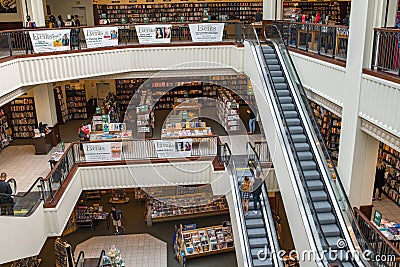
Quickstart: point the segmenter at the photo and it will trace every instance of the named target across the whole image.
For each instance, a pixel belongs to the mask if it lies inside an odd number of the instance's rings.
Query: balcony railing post
[[[333,32],[333,37],[332,41],[333,45],[332,46],[332,58],[335,58],[336,54],[335,56],[336,52],[335,54],[336,50],[336,46],[338,45],[336,42],[337,29],[336,28]]]
[[[7,35],[7,40],[9,48],[9,53],[11,57],[13,54],[12,46],[11,37],[11,32],[8,32]]]
[[[320,53],[321,47],[322,31],[321,29],[323,28],[320,26],[318,26],[318,42],[317,51],[319,55]]]
[[[373,41],[372,53],[371,62],[371,70],[373,70],[375,66],[376,55],[377,43],[378,34],[376,30],[374,28]]]

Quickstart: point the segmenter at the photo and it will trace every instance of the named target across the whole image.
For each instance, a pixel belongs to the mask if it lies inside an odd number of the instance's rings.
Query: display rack
[[[128,203],[130,200],[130,198],[126,196],[126,190],[124,189],[113,189],[112,191],[112,195],[109,200],[109,203],[116,204],[121,204]]]
[[[55,244],[54,248],[55,248],[56,267],[74,267],[74,263],[72,253],[72,249],[70,244],[60,238],[55,239]]]
[[[175,240],[174,249],[179,261],[183,266],[183,258],[188,259],[233,251],[234,247],[233,232],[230,223],[227,222],[222,225],[206,227],[198,229],[184,230],[181,224],[180,229],[176,232],[174,240]]]
[[[204,3],[173,3],[151,4],[141,4],[119,5],[112,4],[108,5],[94,5],[95,11],[95,16],[100,17],[105,13],[111,24],[120,24],[123,20],[129,23],[144,23],[146,17],[150,23],[167,21],[165,22],[180,22],[184,21],[189,22],[199,22],[203,16],[205,8],[207,9],[209,14],[212,19],[219,19],[220,15],[246,23],[251,23],[253,21],[258,9],[262,8],[262,1],[258,1],[248,2],[244,1],[240,2],[218,2],[208,1]]]
[[[84,84],[67,84],[66,86],[65,84],[66,98],[66,102],[68,110],[68,117],[70,120],[79,119],[87,119],[86,100],[86,95],[85,88]]]
[[[387,197],[394,201],[398,205],[400,206],[400,153],[394,149],[385,144],[380,142],[379,148],[378,155],[382,160],[386,167],[387,177],[385,177],[385,184],[383,187],[383,191]]]
[[[222,125],[227,132],[234,132],[240,130],[240,123],[241,121],[239,115],[239,105],[233,97],[230,91],[223,91],[218,95],[217,108],[217,113]]]
[[[77,229],[76,219],[75,212],[72,212],[71,216],[70,217],[67,222],[66,226],[62,234],[62,236],[65,236],[70,234],[76,231]]]
[[[146,218],[147,222],[150,218],[152,223],[157,222],[168,221],[182,219],[210,216],[225,214],[229,213],[227,201],[224,196],[215,196],[206,192],[201,193],[173,196],[152,198],[148,200],[146,211],[147,211]]]
[[[99,199],[101,198],[101,194],[100,190],[93,190],[91,191],[85,191],[85,197],[87,200],[92,199]]]
[[[136,108],[136,120],[137,132],[140,136],[140,134],[145,134],[145,138],[151,138],[153,135],[153,130],[155,122],[155,118],[154,113],[152,109],[153,107],[152,94],[150,90],[142,90],[141,92],[139,105]]]
[[[54,86],[53,91],[54,89],[54,94],[56,107],[57,119],[59,123],[65,124],[68,120],[68,112],[67,108],[61,87],[62,86]]]
[[[25,97],[21,98],[18,98],[11,101],[10,109],[11,113],[11,119],[13,138],[32,138],[34,135],[34,130],[37,126],[34,98],[32,97]]]
[[[12,131],[10,127],[9,126],[7,117],[4,111],[4,109],[0,109],[0,148],[2,149],[7,146],[8,146],[10,142],[12,139]]]
[[[125,113],[130,102],[132,97],[133,97],[137,90],[147,79],[143,78],[139,78],[137,79],[119,79],[115,80],[116,82],[116,95],[119,102],[122,115],[122,118]]]
[[[341,118],[317,104],[317,103],[310,101],[311,106],[313,110],[314,115],[320,128],[321,132],[325,139],[327,147],[330,152],[335,165],[337,165],[339,149],[340,134],[341,128]]]

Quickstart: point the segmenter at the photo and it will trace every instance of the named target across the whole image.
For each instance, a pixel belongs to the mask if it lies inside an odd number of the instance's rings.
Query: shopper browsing
[[[378,200],[381,200],[382,192],[383,191],[382,187],[384,186],[385,182],[385,166],[380,162],[378,162],[378,165],[376,169],[374,187],[373,196],[373,200],[375,200],[376,191],[378,188]]]
[[[11,196],[12,192],[12,190],[10,185],[7,181],[6,183],[7,174],[5,173],[1,173],[0,178],[0,203],[3,204],[9,203],[13,203],[13,200]]]
[[[241,186],[241,190],[242,206],[243,210],[245,210],[245,214],[247,217],[248,213],[249,204],[250,192],[251,182],[249,177],[247,176],[245,176],[244,180]]]
[[[252,193],[253,197],[254,207],[254,213],[257,214],[258,212],[257,206],[259,203],[261,208],[261,205],[260,196],[262,191],[262,187],[261,186],[265,179],[264,175],[261,171],[257,176],[254,181],[253,186],[254,189]]]
[[[110,216],[113,222],[113,224],[115,228],[115,235],[119,234],[119,227],[123,230],[125,230],[124,226],[122,224],[122,213],[116,206],[112,206],[110,214],[112,216]]]
[[[250,109],[249,108],[246,112],[250,115],[249,120],[249,132],[247,133],[251,134],[255,132],[256,122],[256,117],[252,110]]]

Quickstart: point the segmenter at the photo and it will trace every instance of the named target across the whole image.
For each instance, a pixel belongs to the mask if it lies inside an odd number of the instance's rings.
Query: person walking
[[[261,172],[259,172],[259,176],[258,174],[254,181],[253,186],[254,189],[252,193],[253,197],[254,207],[254,214],[258,214],[258,210],[257,205],[259,204],[261,208],[261,205],[260,196],[262,192],[262,183],[264,183],[265,179],[264,174]]]
[[[256,122],[256,117],[252,110],[250,109],[249,108],[246,112],[250,115],[249,120],[249,132],[247,133],[252,134],[255,132]]]
[[[241,190],[242,206],[243,210],[245,210],[245,214],[247,217],[248,213],[249,204],[250,194],[250,188],[252,183],[251,182],[249,177],[245,175],[244,180],[241,186]]]
[[[6,215],[4,214],[12,215],[13,213],[13,207],[12,190],[10,185],[7,181],[6,183],[7,174],[3,172],[3,173],[0,174],[0,204],[1,206],[0,211],[0,215]]]
[[[383,187],[385,183],[385,167],[380,161],[376,169],[374,187],[373,196],[373,200],[375,200],[376,191],[378,188],[378,200],[381,200],[382,195]]]
[[[111,209],[110,216],[113,222],[113,226],[115,227],[115,235],[118,235],[119,233],[119,228],[122,228],[120,229],[125,230],[124,226],[122,224],[122,213],[117,207],[113,205]]]

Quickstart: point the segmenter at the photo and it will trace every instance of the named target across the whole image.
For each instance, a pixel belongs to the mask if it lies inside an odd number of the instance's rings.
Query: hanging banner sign
[[[171,33],[172,25],[168,24],[170,25],[135,25],[136,32],[139,40],[140,45],[141,44],[149,44],[166,43],[170,43],[171,41]]]
[[[118,44],[118,27],[96,27],[94,28],[84,28],[83,31],[85,36],[86,44],[88,48],[95,48],[102,47],[117,46]]]
[[[156,140],[154,141],[157,154],[159,158],[178,158],[189,157],[191,156],[192,148],[192,139],[181,139],[177,140]]]
[[[71,29],[61,29],[59,30],[52,30],[34,31],[30,31],[29,33],[33,48],[34,52],[37,53],[50,52],[65,51],[70,50],[70,35]]]
[[[193,42],[221,42],[223,37],[224,23],[202,23],[200,24],[189,24],[190,32],[192,39]]]
[[[84,143],[83,146],[85,158],[86,161],[94,162],[103,161],[113,161],[117,160],[117,161],[121,160],[122,144],[122,142],[108,142],[100,143],[95,142],[97,143]]]

